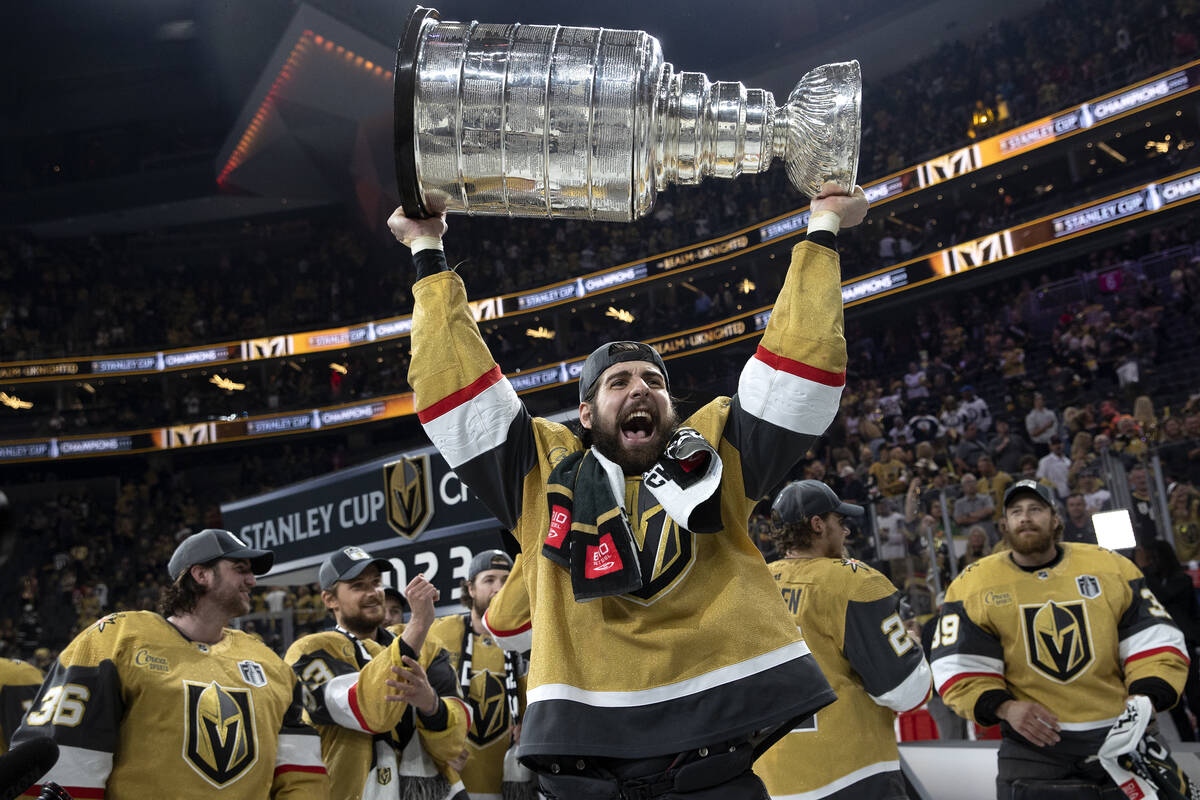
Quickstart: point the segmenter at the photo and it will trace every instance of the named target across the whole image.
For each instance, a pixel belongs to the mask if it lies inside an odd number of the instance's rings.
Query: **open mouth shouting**
[[[652,412],[647,409],[641,408],[629,412],[621,422],[619,429],[622,443],[628,446],[640,446],[651,442],[654,437],[656,426],[656,421]]]

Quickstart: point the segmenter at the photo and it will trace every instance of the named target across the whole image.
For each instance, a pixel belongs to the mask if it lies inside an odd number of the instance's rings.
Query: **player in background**
[[[926,702],[931,693],[931,672],[920,645],[911,639],[901,618],[900,593],[882,573],[844,555],[843,545],[848,532],[844,519],[863,516],[863,507],[841,501],[831,488],[817,480],[805,480],[787,485],[772,504],[772,536],[785,557],[769,565],[785,603],[838,699],[780,740],[757,761],[755,771],[763,778],[772,798],[900,800],[907,797],[900,769],[894,722],[896,712],[908,711]]]

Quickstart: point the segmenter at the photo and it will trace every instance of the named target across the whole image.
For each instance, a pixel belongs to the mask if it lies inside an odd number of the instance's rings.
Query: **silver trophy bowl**
[[[780,157],[795,188],[812,198],[827,180],[850,192],[856,183],[860,134],[861,76],[858,61],[824,65],[805,74],[782,107],[775,106],[773,93],[734,82],[711,82],[703,73],[677,72],[663,59],[659,41],[645,32],[596,28],[443,21],[435,10],[417,6],[398,45],[394,94],[396,171],[402,207],[409,217],[426,217],[442,211],[481,215],[576,218],[603,221],[632,221],[649,213],[659,190],[673,183],[692,185],[709,176],[724,178],[764,171]]]

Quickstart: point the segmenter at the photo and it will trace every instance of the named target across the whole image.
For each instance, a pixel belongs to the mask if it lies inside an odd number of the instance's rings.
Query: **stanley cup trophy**
[[[395,157],[402,208],[408,217],[426,217],[443,209],[458,213],[528,217],[565,217],[604,221],[634,221],[650,212],[658,191],[672,183],[695,185],[708,175],[723,178],[765,171],[776,157],[783,159],[792,184],[811,198],[825,181],[833,181],[848,191],[854,188],[859,154],[861,79],[857,60],[818,67],[804,76],[782,107],[776,108],[772,93],[735,82],[710,82],[704,73],[676,72],[663,58],[659,41],[645,32],[596,28],[442,21],[435,10],[416,7],[399,44],[395,74]]]

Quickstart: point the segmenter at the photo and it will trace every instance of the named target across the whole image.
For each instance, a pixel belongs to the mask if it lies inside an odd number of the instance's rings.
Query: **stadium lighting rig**
[[[14,410],[27,410],[32,408],[34,404],[29,401],[25,401],[15,396],[7,395],[9,394],[0,391],[0,403]]]
[[[605,317],[609,317],[625,323],[632,323],[635,318],[633,314],[627,310],[622,309],[618,309],[610,305],[605,313]]]
[[[219,375],[214,375],[209,382],[224,390],[231,391],[241,391],[245,389],[245,384],[236,382],[232,380]]]
[[[542,339],[554,339],[556,335],[556,332],[540,325],[538,328],[531,328],[526,330],[526,335],[531,338]]]

